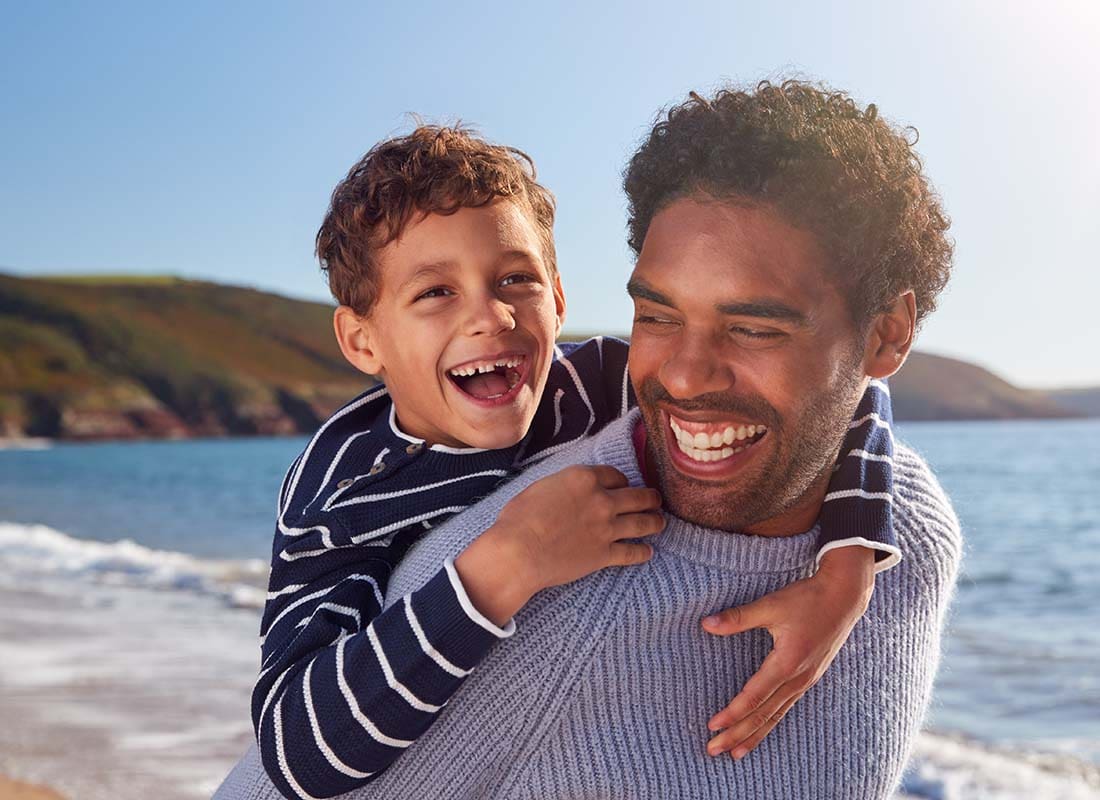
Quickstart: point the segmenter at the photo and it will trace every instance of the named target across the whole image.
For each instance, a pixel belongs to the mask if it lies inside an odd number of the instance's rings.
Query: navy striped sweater
[[[263,763],[274,784],[288,797],[331,797],[354,789],[381,773],[432,724],[439,711],[496,642],[514,632],[513,622],[501,629],[476,611],[449,561],[424,586],[382,612],[383,597],[390,573],[414,541],[430,528],[482,498],[519,470],[597,431],[632,408],[635,401],[627,374],[627,344],[602,337],[559,348],[529,434],[516,446],[502,450],[461,449],[428,444],[399,430],[386,387],[375,387],[340,409],[321,427],[287,473],[280,491],[268,597],[261,628],[262,666],[252,697],[252,715]],[[820,517],[818,557],[834,547],[857,544],[877,549],[880,571],[900,560],[891,525],[892,469],[891,408],[887,384],[875,380],[868,389],[848,430]]]

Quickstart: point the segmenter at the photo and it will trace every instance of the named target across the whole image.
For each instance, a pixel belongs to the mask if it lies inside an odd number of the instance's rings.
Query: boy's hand
[[[630,487],[622,472],[607,466],[572,466],[534,482],[508,502],[500,512],[496,523],[465,549],[454,562],[470,600],[488,618],[502,625],[541,589],[573,581],[605,567],[640,564],[652,557],[651,545],[620,541],[657,534],[664,526],[659,493],[655,489]]]
[[[756,628],[766,628],[772,636],[774,647],[759,669],[726,708],[714,715],[708,723],[709,730],[724,730],[708,742],[707,751],[712,757],[731,750],[734,758],[740,759],[762,741],[799,698],[820,679],[867,608],[874,586],[874,552],[866,547],[848,546],[829,551],[822,558],[820,568],[814,576],[791,584],[748,605],[729,609],[703,619],[704,630],[719,635],[730,635]]]

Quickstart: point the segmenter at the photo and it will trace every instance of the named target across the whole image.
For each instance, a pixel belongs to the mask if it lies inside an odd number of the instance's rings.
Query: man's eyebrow
[[[730,316],[743,316],[785,321],[799,325],[805,325],[807,321],[806,314],[779,301],[766,299],[756,301],[738,302],[718,304],[716,308],[720,313]]]
[[[806,314],[777,300],[763,299],[750,301],[723,303],[717,304],[716,308],[719,313],[729,316],[743,316],[785,321],[801,326],[807,323]],[[627,293],[635,299],[645,299],[672,308],[676,308],[675,303],[669,298],[640,281],[632,278],[627,285]]]
[[[627,291],[629,296],[636,299],[642,299],[651,301],[672,308],[676,308],[675,303],[670,299],[640,281],[632,278],[627,285]]]

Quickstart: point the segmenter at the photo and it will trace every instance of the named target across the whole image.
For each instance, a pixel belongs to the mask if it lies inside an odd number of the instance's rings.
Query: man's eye
[[[423,299],[448,296],[453,293],[450,290],[444,287],[434,287],[418,295],[415,299],[417,301]]]
[[[504,286],[533,282],[537,279],[534,276],[524,273],[515,273],[507,276],[499,282]]]
[[[638,315],[634,321],[636,324],[659,325],[669,325],[673,324],[672,320],[648,315]]]
[[[781,332],[761,330],[739,326],[731,326],[729,329],[731,333],[751,339],[756,339],[760,340],[777,338],[785,335]]]

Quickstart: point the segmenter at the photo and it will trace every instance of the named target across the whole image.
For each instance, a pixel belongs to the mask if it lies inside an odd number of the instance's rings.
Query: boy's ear
[[[877,315],[873,321],[867,340],[864,359],[864,373],[873,378],[886,378],[896,373],[902,366],[912,346],[915,332],[916,313],[915,294],[910,289],[897,297],[886,310]]]
[[[344,356],[351,364],[364,373],[374,376],[381,374],[383,367],[382,360],[373,346],[369,323],[349,306],[341,305],[334,311],[333,322],[335,335]]]
[[[566,311],[566,304],[564,292],[560,276],[560,272],[555,271],[552,281],[552,286],[555,302],[557,321],[556,332],[555,336],[560,335],[564,322]]]

